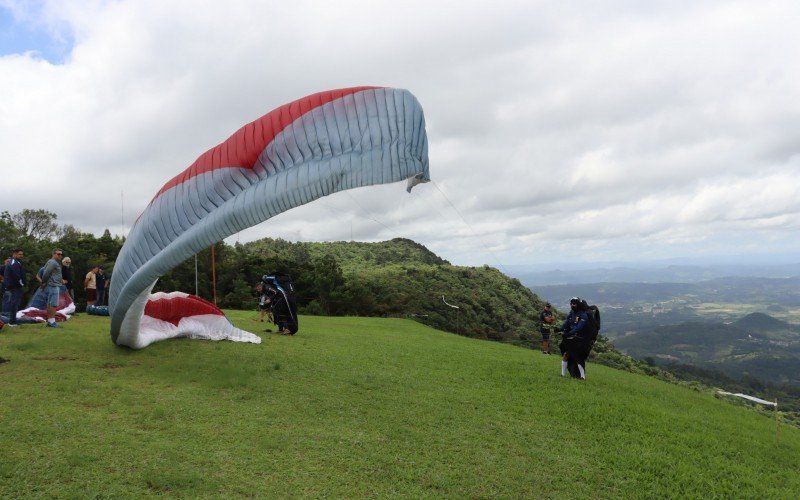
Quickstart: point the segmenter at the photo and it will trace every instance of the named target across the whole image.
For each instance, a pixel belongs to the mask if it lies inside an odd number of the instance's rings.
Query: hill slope
[[[108,339],[108,318],[79,316],[55,331],[36,326],[21,326],[0,336],[0,353],[13,361],[0,366],[0,440],[4,447],[0,470],[0,497],[39,496],[133,496],[161,494],[192,497],[294,496],[607,497],[793,497],[800,488],[800,430],[784,426],[776,445],[774,421],[758,412],[726,403],[706,394],[590,363],[586,382],[559,377],[559,358],[517,348],[443,333],[405,319],[301,317],[301,331],[296,337],[265,336],[262,345],[169,340],[136,353],[114,347]],[[254,330],[253,313],[235,312],[230,315],[238,325]]]
[[[375,243],[341,242],[315,243],[304,242],[294,243],[266,238],[237,246],[234,270],[239,275],[248,275],[247,280],[253,280],[267,270],[274,268],[292,275],[295,279],[301,313],[333,316],[338,315],[412,317],[424,324],[470,337],[526,343],[538,338],[538,315],[545,303],[518,281],[489,266],[477,267],[453,266],[420,244],[401,238]],[[256,264],[256,272],[248,271],[248,263]],[[237,308],[248,307],[243,304],[227,304]],[[449,307],[444,300],[458,308]],[[252,297],[245,297],[252,304]]]
[[[737,327],[746,330],[751,330],[756,332],[789,331],[800,332],[800,327],[793,325],[764,313],[757,312],[749,314],[732,323]]]

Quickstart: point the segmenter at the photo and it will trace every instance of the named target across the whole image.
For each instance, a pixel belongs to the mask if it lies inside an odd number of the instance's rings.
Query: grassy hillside
[[[289,496],[614,497],[701,497],[718,496],[794,498],[800,486],[800,430],[784,426],[776,444],[774,421],[769,416],[650,378],[591,364],[586,382],[559,377],[559,358],[515,347],[443,333],[403,319],[301,317],[301,332],[293,338],[265,334],[262,345],[170,340],[136,352],[113,347],[108,336],[108,318],[79,315],[59,330],[27,325],[0,333],[0,355],[13,359],[0,367],[0,443],[0,497],[41,496]],[[255,313],[231,312],[231,318],[239,325],[256,331]]]
[[[315,243],[302,242],[296,243],[266,238],[261,240],[235,246],[237,257],[230,260],[235,275],[261,276],[265,270],[274,268],[292,275],[295,280],[300,311],[313,315],[341,316],[413,317],[427,326],[471,337],[529,344],[538,339],[538,315],[545,303],[516,279],[511,278],[488,266],[476,267],[453,266],[420,244],[401,238],[375,243],[341,242]],[[252,297],[245,297],[245,302],[228,304],[239,309],[253,302]],[[458,308],[453,308],[444,303],[443,297]],[[224,281],[234,283],[233,275]],[[164,280],[164,286],[175,284]],[[188,289],[175,286],[167,289]]]

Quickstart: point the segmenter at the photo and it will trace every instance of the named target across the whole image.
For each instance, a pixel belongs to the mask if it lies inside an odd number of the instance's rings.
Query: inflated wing
[[[229,236],[285,211],[338,191],[364,186],[408,180],[409,191],[416,183],[429,181],[427,142],[423,112],[416,98],[408,90],[374,87],[356,87],[314,94],[282,106],[243,127],[222,143],[203,154],[188,168],[173,178],[162,187],[133,226],[115,265],[109,300],[111,315],[111,338],[119,345],[141,348],[170,335],[140,335],[141,320],[152,289],[158,278],[194,254]]]

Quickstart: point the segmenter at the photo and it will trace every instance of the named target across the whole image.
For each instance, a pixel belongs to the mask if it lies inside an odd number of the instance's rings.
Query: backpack
[[[292,335],[298,331],[298,325],[295,289],[291,278],[288,274],[276,272],[271,275],[265,275],[261,278],[263,283],[274,290],[271,307],[274,317],[274,322],[282,329],[287,329]]]
[[[295,289],[291,278],[288,274],[276,272],[269,275],[264,275],[262,278],[262,282],[273,287],[280,287],[287,295],[294,299],[295,293]]]
[[[598,337],[601,326],[601,320],[599,308],[595,305],[588,305],[584,299],[581,304],[587,314],[588,320],[586,327],[588,333],[588,337],[594,345]]]

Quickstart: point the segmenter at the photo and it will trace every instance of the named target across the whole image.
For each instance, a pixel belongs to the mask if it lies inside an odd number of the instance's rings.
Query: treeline
[[[267,238],[255,242],[231,245],[220,243],[215,246],[217,302],[223,307],[250,309],[255,307],[253,288],[263,274],[275,272],[290,274],[296,286],[300,313],[336,316],[344,315],[398,317],[411,317],[435,328],[471,337],[527,343],[538,339],[538,313],[544,303],[521,283],[487,266],[478,268],[453,266],[418,243],[401,238],[379,243],[336,242],[330,243],[287,242],[281,239]],[[195,291],[195,261],[191,258],[163,277],[156,286],[157,290]],[[209,252],[205,251],[198,255],[197,291],[201,296],[208,297],[212,290]]]

